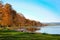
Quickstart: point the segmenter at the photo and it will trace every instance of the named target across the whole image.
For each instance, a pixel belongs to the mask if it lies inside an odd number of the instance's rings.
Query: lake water
[[[60,34],[60,26],[44,26],[46,27],[41,27],[41,30],[36,31],[38,32],[44,33],[55,34]]]

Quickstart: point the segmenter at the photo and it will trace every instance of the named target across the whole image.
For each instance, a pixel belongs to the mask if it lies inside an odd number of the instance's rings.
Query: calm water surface
[[[44,33],[55,34],[60,34],[60,26],[44,26],[46,27],[41,27],[41,30],[36,31],[38,32]]]

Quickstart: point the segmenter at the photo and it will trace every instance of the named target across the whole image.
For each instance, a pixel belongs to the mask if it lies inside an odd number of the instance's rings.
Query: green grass
[[[12,30],[0,30],[0,40],[60,40],[60,36],[59,35],[55,35],[42,33],[31,33],[23,32],[19,32]]]

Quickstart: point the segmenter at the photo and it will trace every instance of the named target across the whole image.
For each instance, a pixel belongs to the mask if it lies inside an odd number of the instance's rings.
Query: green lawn
[[[60,36],[59,35],[55,35],[42,33],[32,33],[20,32],[15,31],[11,30],[0,30],[0,40],[60,40]]]

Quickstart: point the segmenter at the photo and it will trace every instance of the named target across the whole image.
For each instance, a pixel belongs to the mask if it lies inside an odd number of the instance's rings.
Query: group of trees
[[[39,22],[32,20],[30,20],[24,17],[25,16],[21,13],[18,13],[14,10],[13,9],[9,3],[8,5],[8,3],[4,5],[0,3],[0,26],[3,27],[9,27],[9,29],[15,29],[22,28],[26,28],[26,29],[31,31],[32,30],[37,30],[37,28],[33,28],[31,27],[36,27],[43,26],[43,24]]]

